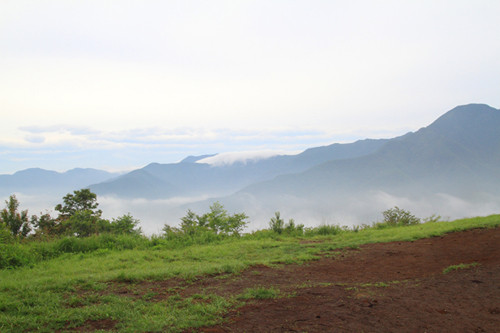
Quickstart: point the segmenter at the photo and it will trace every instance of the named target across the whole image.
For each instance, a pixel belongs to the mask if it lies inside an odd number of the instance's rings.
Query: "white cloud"
[[[105,5],[94,1],[48,1],[3,0],[0,6],[0,25],[0,107],[2,114],[0,125],[0,145],[29,148],[36,144],[45,147],[55,147],[61,142],[77,148],[107,149],[133,147],[149,144],[179,150],[189,146],[184,155],[197,151],[202,154],[235,150],[236,142],[240,143],[237,149],[250,150],[276,149],[295,150],[299,139],[304,140],[300,149],[319,142],[317,132],[325,133],[324,143],[370,137],[379,131],[402,134],[402,129],[414,130],[426,125],[454,106],[474,102],[500,107],[500,42],[497,36],[500,3],[496,1],[349,1],[319,1],[313,6],[308,2],[270,1],[107,1]],[[288,138],[280,146],[275,138],[279,129],[289,129],[292,133],[311,129],[316,133]],[[36,132],[51,127],[52,131]]]
[[[232,152],[221,153],[214,156],[208,157],[197,161],[197,163],[201,163],[208,164],[214,166],[218,166],[231,165],[235,163],[240,163],[244,164],[256,162],[260,160],[270,158],[274,156],[283,155],[293,155],[301,152],[272,151],[270,150],[265,150],[263,151],[254,151]]]

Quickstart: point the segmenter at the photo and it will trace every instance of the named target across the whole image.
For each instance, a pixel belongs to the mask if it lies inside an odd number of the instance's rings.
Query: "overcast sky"
[[[112,170],[120,170],[143,166],[151,162],[176,162],[186,156],[230,151],[299,151],[308,147],[365,138],[392,137],[425,126],[458,104],[484,103],[500,108],[500,0],[366,1],[345,0],[305,1],[230,1],[24,0],[1,0],[0,7],[0,175],[35,166],[60,171],[78,167],[91,167]]]

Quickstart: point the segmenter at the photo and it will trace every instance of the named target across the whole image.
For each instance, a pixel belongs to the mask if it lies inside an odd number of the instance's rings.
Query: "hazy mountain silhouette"
[[[59,195],[60,193],[69,192],[85,187],[93,183],[100,182],[118,176],[118,174],[89,168],[85,169],[77,168],[62,173],[38,168],[32,168],[16,172],[11,175],[0,175],[0,195],[6,196],[16,192],[21,192],[25,194],[55,194]]]
[[[118,175],[91,169],[77,169],[62,173],[38,169],[23,170],[12,175],[0,175],[0,194],[7,195],[17,192],[32,194],[55,194],[60,195],[88,186],[97,194],[126,199],[140,198],[153,199],[179,198],[168,202],[168,207],[162,202],[145,201],[144,205],[149,205],[147,218],[151,218],[152,207],[161,215],[158,220],[177,220],[189,208],[201,212],[206,210],[211,202],[219,199],[229,211],[245,211],[258,226],[265,227],[268,219],[277,210],[302,222],[316,224],[320,221],[340,221],[344,223],[363,223],[372,221],[381,211],[398,203],[429,215],[433,213],[455,215],[495,212],[500,198],[500,111],[483,104],[470,104],[457,107],[444,114],[428,126],[393,139],[373,140],[368,139],[346,144],[336,144],[308,149],[298,155],[282,155],[250,162],[216,165],[200,163],[203,159],[214,155],[190,156],[178,163],[165,164],[155,163],[122,175]],[[212,199],[194,202],[199,197]],[[131,201],[122,201],[129,203],[123,209],[129,210]]]
[[[371,190],[381,190],[396,193],[429,193],[438,191],[455,195],[466,195],[471,191],[475,192],[479,191],[499,193],[500,183],[500,111],[486,105],[472,104],[457,107],[442,116],[429,126],[403,136],[389,140],[379,149],[371,154],[355,158],[329,161],[313,167],[302,173],[280,176],[273,180],[251,185],[240,192],[268,198],[283,193],[296,196],[321,196]]]
[[[178,163],[166,164],[152,163],[143,168],[129,173],[107,182],[92,185],[91,189],[99,194],[113,195],[119,197],[137,197],[153,199],[181,196],[207,195],[227,195],[253,183],[271,179],[279,175],[304,171],[313,166],[330,160],[350,158],[369,154],[382,147],[387,140],[362,140],[348,144],[335,144],[323,147],[311,148],[297,155],[288,155],[276,156],[254,162],[244,163],[239,162],[229,165],[214,166],[196,162],[213,155],[191,156]]]

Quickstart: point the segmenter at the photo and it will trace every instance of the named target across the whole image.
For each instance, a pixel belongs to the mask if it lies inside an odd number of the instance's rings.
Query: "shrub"
[[[13,240],[11,233],[7,227],[4,223],[0,221],[0,244],[4,244],[11,243]]]
[[[22,238],[26,237],[31,230],[28,219],[28,211],[26,210],[18,212],[19,202],[15,195],[11,195],[8,200],[5,201],[7,207],[0,211],[0,224],[2,224],[11,232],[12,236]],[[3,227],[0,228],[4,229]]]
[[[296,225],[294,219],[290,219],[288,223],[285,225],[284,232],[289,235],[303,235],[304,231],[304,226],[305,225],[301,224]]]
[[[284,220],[280,216],[280,211],[275,212],[275,216],[270,219],[269,226],[270,230],[275,233],[280,234],[284,233],[288,235],[302,235],[304,232],[304,225],[300,224],[296,225],[294,219],[291,219],[285,224]]]
[[[336,235],[346,230],[341,227],[337,225],[335,225],[323,224],[321,226],[313,228],[307,228],[305,232],[306,237],[307,236],[312,236],[319,235],[323,236],[330,235]]]
[[[200,216],[189,210],[185,216],[181,218],[180,228],[172,227],[167,224],[164,225],[163,230],[165,238],[173,240],[179,238],[184,239],[187,237],[195,238],[198,240],[219,239],[213,237],[213,235],[228,236],[239,236],[241,232],[247,223],[245,220],[249,217],[245,213],[239,213],[230,215],[219,202],[215,202],[210,208],[210,212],[204,214]]]
[[[31,264],[34,260],[33,255],[24,247],[17,243],[12,244],[0,244],[0,269],[9,268],[14,268]]]
[[[283,232],[284,226],[284,220],[280,218],[280,213],[278,210],[276,213],[275,211],[275,216],[270,219],[269,226],[271,230],[279,234],[280,234]]]
[[[382,223],[388,226],[404,226],[415,225],[420,223],[420,219],[411,214],[410,212],[399,208],[396,205],[394,208],[384,211],[383,214],[384,219]]]
[[[138,235],[142,234],[142,229],[138,226],[140,222],[139,220],[134,218],[129,213],[116,219],[113,219],[110,225],[110,232],[116,234],[127,234]]]

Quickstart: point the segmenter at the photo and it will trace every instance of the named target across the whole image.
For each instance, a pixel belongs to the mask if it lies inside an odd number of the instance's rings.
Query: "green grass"
[[[443,274],[446,274],[452,271],[458,270],[471,268],[477,266],[481,264],[475,262],[473,263],[466,264],[462,263],[457,265],[453,265],[449,266],[444,269],[443,270]]]
[[[321,232],[306,231],[304,236],[296,237],[265,232],[259,232],[239,238],[222,238],[206,244],[172,244],[163,239],[96,237],[83,240],[56,240],[44,243],[2,244],[0,257],[20,263],[0,270],[0,332],[38,331],[42,332],[67,331],[101,321],[113,321],[115,331],[126,332],[148,331],[153,332],[179,332],[185,329],[213,325],[220,322],[223,314],[247,301],[268,298],[281,297],[279,290],[262,287],[248,289],[242,294],[223,297],[212,294],[199,294],[183,297],[181,290],[175,287],[165,297],[159,297],[157,290],[141,290],[141,284],[174,279],[188,284],[205,275],[232,276],[253,265],[276,266],[318,259],[321,254],[331,254],[342,248],[358,248],[361,244],[394,241],[409,241],[472,228],[492,228],[500,226],[500,214],[486,217],[466,219],[449,222],[427,223],[413,226],[378,229],[364,228],[353,231],[344,228],[322,227]],[[126,293],[117,292],[117,286],[127,289]]]

